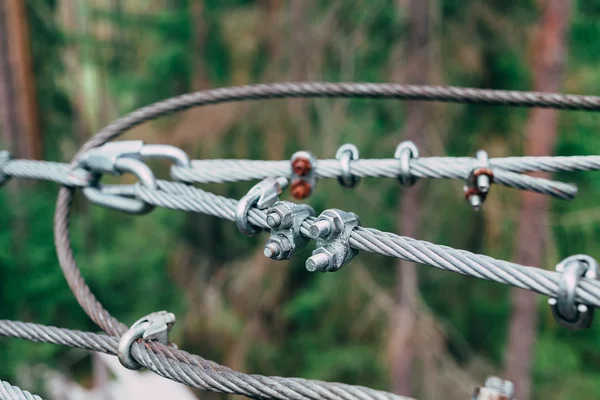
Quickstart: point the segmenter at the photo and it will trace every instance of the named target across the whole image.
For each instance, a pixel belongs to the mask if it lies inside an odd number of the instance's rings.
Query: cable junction
[[[356,214],[334,209],[326,210],[317,217],[311,208],[277,200],[285,182],[291,180],[290,189],[296,198],[306,197],[314,190],[317,179],[337,178],[344,187],[354,187],[362,177],[382,177],[398,179],[405,186],[411,186],[418,178],[458,179],[466,182],[465,196],[474,209],[481,205],[492,183],[569,200],[577,194],[575,185],[522,175],[527,172],[591,171],[600,170],[600,156],[491,158],[419,157],[418,150],[405,143],[400,145],[393,159],[359,159],[357,147],[346,145],[339,149],[335,160],[318,160],[309,152],[298,152],[288,161],[214,160],[189,160],[181,150],[168,146],[145,145],[139,141],[106,143],[137,125],[174,112],[211,104],[251,100],[309,97],[394,99],[554,108],[572,110],[600,111],[600,97],[433,86],[359,83],[282,83],[223,88],[178,96],[142,108],[112,123],[86,142],[70,164],[12,159],[9,153],[0,151],[0,185],[10,178],[48,180],[62,185],[57,201],[54,225],[55,243],[61,268],[70,287],[82,308],[107,336],[15,321],[0,320],[0,335],[69,346],[118,355],[123,364],[132,368],[145,367],[164,377],[200,389],[264,399],[334,399],[338,400],[399,399],[403,397],[363,387],[311,380],[243,374],[178,349],[168,343],[168,331],[175,317],[164,312],[144,317],[130,328],[113,317],[96,298],[83,279],[71,249],[69,220],[74,193],[80,189],[91,202],[135,214],[145,213],[158,206],[181,211],[203,213],[234,221],[248,235],[269,230],[271,235],[265,247],[265,255],[278,260],[286,260],[311,240],[317,241],[317,248],[307,263],[308,270],[335,271],[351,261],[359,250],[403,259],[466,275],[528,289],[549,296],[554,315],[561,324],[572,329],[586,328],[591,322],[594,308],[600,306],[600,282],[596,277],[596,261],[584,255],[572,256],[558,265],[555,272],[521,265],[361,226]],[[253,192],[244,197],[241,202],[204,191],[190,184],[270,179],[279,182],[277,186],[263,184],[259,197]],[[493,394],[512,398],[513,384],[491,376],[483,388],[478,388],[474,398]],[[174,162],[171,171],[173,181],[158,181],[143,161],[148,158],[164,158]],[[140,181],[134,185],[104,185],[99,182],[103,174],[116,174],[133,173]],[[0,399],[40,399],[5,382],[0,382]]]

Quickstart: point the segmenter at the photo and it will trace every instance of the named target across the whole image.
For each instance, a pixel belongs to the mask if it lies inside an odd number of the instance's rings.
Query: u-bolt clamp
[[[176,320],[175,315],[166,311],[159,311],[148,315],[136,321],[124,335],[119,340],[117,352],[118,358],[121,364],[128,369],[138,370],[143,367],[131,356],[131,347],[134,342],[140,339],[147,341],[156,341],[161,343],[166,346],[169,345],[168,334]]]
[[[91,172],[94,176],[89,185],[83,189],[83,193],[92,203],[132,214],[144,214],[149,212],[155,207],[138,199],[125,197],[103,192],[102,188],[99,182],[103,174],[121,175],[123,173],[131,173],[139,179],[141,185],[151,189],[157,189],[157,184],[153,172],[142,160],[155,158],[168,159],[180,166],[191,166],[190,160],[187,155],[181,150],[175,147],[166,145],[145,145],[143,141],[135,140],[129,141],[110,142],[89,151],[82,156],[76,169],[71,172],[72,178],[76,179],[78,173],[83,169]]]
[[[419,157],[419,152],[417,147],[414,142],[410,141],[402,141],[396,148],[395,152],[394,157],[400,161],[400,171],[398,176],[398,180],[402,186],[407,187],[413,186],[417,182],[417,177],[416,177],[410,173],[410,160]]]
[[[556,266],[555,270],[561,273],[557,297],[550,298],[548,302],[551,306],[552,312],[555,318],[560,325],[573,330],[579,330],[589,328],[593,320],[594,312],[594,308],[590,308],[583,304],[576,304],[576,290],[581,278],[598,279],[598,263],[592,257],[585,255],[575,255],[567,258],[562,261]]]
[[[307,151],[298,151],[291,156],[291,170],[292,174],[291,178],[290,191],[293,197],[300,200],[309,197],[315,189],[317,183],[316,176],[316,171],[317,159],[313,154]]]
[[[337,150],[336,154],[336,158],[340,163],[342,173],[338,178],[339,183],[344,187],[348,188],[352,188],[356,186],[360,181],[360,177],[353,175],[350,171],[350,161],[355,161],[359,159],[359,153],[358,149],[355,145],[347,143],[343,145]]]
[[[465,194],[465,198],[475,211],[478,211],[482,206],[489,191],[494,178],[493,172],[489,165],[488,154],[484,150],[479,150],[476,155],[477,159],[481,165],[471,170],[466,180],[466,184],[463,188]]]
[[[260,209],[265,209],[270,207],[279,200],[279,196],[288,183],[287,179],[282,177],[276,178],[271,177],[263,180],[251,188],[245,196],[240,199],[236,208],[235,217],[235,222],[239,230],[246,236],[253,236],[262,230],[251,225],[248,220],[248,215],[250,208],[254,207]]]
[[[271,235],[264,248],[264,255],[269,258],[276,260],[285,260],[290,259],[293,254],[300,249],[306,246],[309,240],[300,231],[303,221],[310,217],[314,217],[316,214],[313,208],[305,204],[297,204],[285,201],[278,201],[268,210],[267,217],[267,223],[271,229]]]
[[[322,272],[331,271],[336,271],[348,262],[358,254],[358,250],[352,248],[349,243],[349,239],[353,229],[360,225],[360,219],[356,214],[336,209],[328,209],[323,212],[311,226],[309,229],[310,236],[317,241],[317,248],[313,251],[312,256],[308,258],[305,265],[307,269],[312,272],[317,270]]]

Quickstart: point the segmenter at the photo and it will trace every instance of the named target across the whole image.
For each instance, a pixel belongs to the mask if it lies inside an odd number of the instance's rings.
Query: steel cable
[[[27,391],[23,390],[16,386],[14,386],[7,382],[0,380],[0,400],[42,400],[40,396],[34,395]]]
[[[363,387],[312,380],[244,374],[180,350],[154,342],[145,343],[135,342],[131,350],[133,357],[141,364],[161,376],[199,389],[225,393],[244,395],[252,398],[271,399],[302,399],[361,400],[408,399],[404,397]],[[117,337],[16,321],[0,320],[0,336],[11,337],[56,344],[116,355],[119,338]]]
[[[497,91],[448,87],[440,87],[386,84],[324,83],[284,83],[282,84],[258,85],[218,89],[175,97],[140,109],[114,122],[89,139],[77,153],[73,165],[81,154],[118,136],[128,129],[147,121],[169,113],[197,106],[234,101],[292,97],[345,97],[390,98],[413,100],[435,100],[453,102],[549,107],[567,109],[600,110],[600,98],[588,96],[572,96],[542,93]],[[56,248],[62,270],[79,303],[90,317],[104,330],[111,335],[121,335],[127,328],[106,311],[91,292],[81,275],[73,255],[69,234],[69,219],[74,189],[62,187],[57,198],[54,227]],[[360,388],[338,385],[334,393],[340,398],[366,398],[359,395]],[[289,389],[299,387],[303,390],[311,390],[303,380],[286,381],[284,386]],[[169,374],[167,369],[159,369],[152,359],[139,360],[143,365],[156,367],[159,374]],[[190,383],[193,370],[180,368],[183,381]],[[185,357],[185,352],[172,350],[175,357]],[[371,398],[393,397],[390,393]],[[143,346],[139,343],[133,346],[135,350]],[[581,288],[577,292],[581,298]]]

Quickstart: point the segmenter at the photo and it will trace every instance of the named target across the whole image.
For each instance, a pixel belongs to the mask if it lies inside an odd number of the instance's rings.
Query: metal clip
[[[313,208],[305,204],[297,204],[285,201],[278,201],[268,210],[267,217],[267,223],[271,229],[271,235],[264,248],[264,253],[266,257],[276,260],[288,260],[298,250],[306,246],[309,240],[300,231],[303,221],[316,214]]]
[[[475,392],[473,393],[472,400],[514,400],[514,384],[510,381],[494,376],[486,378],[485,386],[481,388],[476,388]]]
[[[400,161],[400,171],[398,176],[398,180],[402,186],[407,187],[413,186],[416,182],[418,178],[410,173],[410,160],[419,157],[419,152],[417,147],[414,142],[410,141],[402,141],[396,148],[395,152],[394,157]]]
[[[303,199],[309,197],[316,187],[316,167],[317,159],[312,153],[305,151],[298,151],[291,156],[291,166],[292,174],[290,190],[293,197],[297,199]]]
[[[143,368],[131,355],[131,345],[137,340],[142,339],[145,341],[156,341],[165,345],[169,345],[168,334],[176,320],[175,315],[166,311],[159,311],[148,315],[136,321],[124,335],[119,340],[117,352],[118,358],[123,366],[129,369],[136,370]]]
[[[318,270],[323,272],[328,271],[336,271],[348,262],[358,254],[358,250],[352,248],[349,244],[349,239],[353,229],[360,225],[360,219],[356,214],[336,209],[328,209],[323,212],[311,226],[309,229],[309,234],[317,243],[317,248],[313,251],[312,256],[308,258],[305,265],[308,271],[313,271]]]
[[[560,325],[573,330],[579,330],[589,328],[593,320],[594,312],[594,308],[590,308],[583,304],[577,304],[575,300],[576,293],[575,292],[581,278],[598,279],[598,263],[592,257],[585,255],[575,255],[567,258],[562,261],[556,266],[555,270],[561,273],[557,298],[551,298],[547,301],[551,306],[552,312],[555,318]]]
[[[252,187],[246,195],[240,199],[236,208],[235,218],[235,222],[239,230],[245,235],[252,236],[260,232],[262,230],[252,226],[248,221],[248,213],[251,207],[255,207],[259,209],[265,209],[270,207],[278,201],[278,197],[281,193],[283,189],[287,186],[288,182],[286,178],[281,177],[277,178],[267,178]]]
[[[489,165],[488,153],[483,150],[479,150],[476,155],[477,159],[481,164],[481,166],[474,168],[470,173],[466,180],[466,184],[463,188],[465,194],[465,198],[473,208],[475,211],[479,211],[485,200],[492,184],[494,176],[493,172]]]
[[[359,182],[361,178],[351,174],[350,169],[350,161],[353,160],[354,161],[359,159],[359,152],[356,146],[352,144],[344,144],[337,150],[335,158],[339,160],[342,172],[341,176],[338,177],[338,181],[343,187],[350,188],[355,187]]]
[[[4,173],[4,169],[7,163],[12,160],[12,156],[10,152],[6,151],[0,151],[0,187],[2,187],[9,179],[11,177]]]
[[[82,156],[76,169],[71,172],[71,176],[75,183],[83,179],[90,179],[87,177],[79,178],[77,171],[82,168],[90,171],[95,175],[90,185],[83,189],[84,194],[92,203],[132,214],[144,214],[149,212],[155,207],[138,199],[131,198],[104,193],[99,181],[103,174],[119,175],[123,173],[131,173],[137,176],[141,184],[152,189],[157,189],[156,181],[153,173],[147,165],[141,161],[144,159],[159,158],[171,160],[179,166],[191,166],[190,160],[187,155],[181,150],[175,147],[166,145],[145,145],[143,141],[136,140],[130,141],[109,142],[97,148],[92,149]]]

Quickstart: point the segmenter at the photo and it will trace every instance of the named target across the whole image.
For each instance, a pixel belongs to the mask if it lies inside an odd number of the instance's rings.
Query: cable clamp
[[[100,180],[103,174],[109,174],[118,176],[124,173],[131,173],[137,177],[141,185],[151,189],[157,189],[156,179],[151,169],[142,160],[158,158],[170,160],[179,166],[192,166],[188,156],[181,150],[175,147],[166,145],[145,145],[143,141],[134,140],[126,141],[110,142],[89,151],[80,158],[77,168],[71,171],[70,175],[74,182],[91,178],[83,175],[81,169],[91,172],[93,176],[88,185],[82,191],[91,203],[132,214],[144,214],[150,212],[154,207],[142,200],[103,192]]]
[[[267,213],[267,223],[271,229],[271,235],[264,248],[264,255],[269,258],[276,260],[285,260],[290,259],[293,254],[300,249],[306,246],[309,240],[300,231],[303,222],[309,217],[314,217],[316,214],[313,208],[305,204],[297,204],[286,201],[279,201],[274,203]]]
[[[414,142],[410,141],[403,141],[397,146],[395,151],[394,158],[398,159],[400,163],[400,171],[398,175],[398,180],[402,186],[407,187],[413,186],[416,182],[419,179],[410,173],[410,163],[411,159],[419,158],[419,152],[417,147]]]
[[[481,388],[476,388],[475,392],[473,393],[472,400],[514,400],[514,384],[510,381],[495,376],[491,376],[486,379],[485,386]]]
[[[251,188],[245,196],[240,199],[236,208],[235,217],[235,222],[239,230],[245,235],[252,236],[260,232],[262,230],[252,226],[248,221],[248,211],[253,207],[260,209],[265,209],[270,207],[277,202],[282,191],[288,185],[288,180],[282,177],[276,178],[271,177],[263,180]]]
[[[555,269],[557,272],[561,273],[557,297],[553,297],[548,300],[555,318],[560,325],[573,330],[579,330],[589,328],[593,320],[594,313],[594,309],[582,304],[576,304],[576,290],[581,278],[598,279],[598,263],[592,257],[585,255],[574,255],[565,259],[558,264]]]
[[[291,156],[291,169],[292,173],[290,190],[293,197],[297,199],[303,199],[309,197],[313,192],[317,184],[316,175],[316,171],[317,159],[313,154],[307,151],[298,151]]]
[[[358,250],[352,248],[349,243],[350,236],[353,230],[360,225],[360,219],[355,213],[342,211],[337,209],[328,209],[323,212],[311,226],[309,229],[309,234],[317,243],[317,248],[312,252],[312,256],[308,258],[305,265],[308,271],[336,271],[348,262],[358,254]]]
[[[4,174],[4,169],[7,164],[12,160],[12,156],[10,152],[8,151],[0,151],[0,187],[2,187],[10,178],[10,176],[5,173]]]
[[[360,181],[360,177],[351,174],[350,169],[350,161],[355,161],[359,159],[359,153],[358,149],[355,145],[347,143],[341,146],[337,151],[335,156],[337,160],[339,160],[341,168],[341,174],[338,178],[339,183],[344,187],[348,188],[352,188],[356,186]]]
[[[131,356],[131,347],[134,342],[141,339],[145,341],[156,341],[166,346],[169,345],[169,340],[168,335],[176,320],[175,315],[166,311],[158,311],[150,314],[136,321],[124,335],[119,340],[117,352],[118,358],[121,364],[128,369],[138,370],[143,367]]]
[[[489,164],[488,154],[483,150],[479,150],[476,155],[479,165],[471,170],[466,180],[466,184],[463,188],[465,194],[465,198],[475,211],[479,211],[485,200],[489,191],[494,178],[493,172]]]

